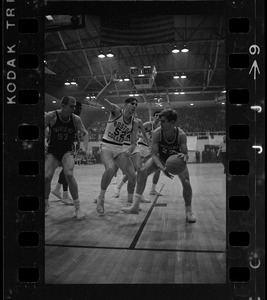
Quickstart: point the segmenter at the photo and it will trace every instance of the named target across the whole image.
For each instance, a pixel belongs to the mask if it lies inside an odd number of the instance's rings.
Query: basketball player
[[[160,124],[161,126],[154,131],[152,137],[152,144],[151,153],[152,157],[148,160],[140,171],[140,176],[137,181],[136,192],[133,203],[130,207],[121,208],[123,212],[131,214],[138,214],[139,212],[140,199],[146,184],[147,176],[160,168],[166,176],[172,179],[174,176],[169,173],[165,167],[165,163],[169,156],[176,154],[182,159],[186,161],[188,156],[187,141],[186,135],[180,128],[175,126],[175,123],[177,119],[177,114],[173,109],[168,109],[162,111],[159,115]],[[183,187],[183,196],[185,203],[186,222],[196,222],[196,219],[192,210],[192,189],[190,183],[188,168],[186,166],[185,170],[178,175]]]
[[[153,118],[151,121],[144,123],[144,128],[148,135],[149,139],[149,145],[144,139],[140,138],[138,141],[138,147],[142,157],[144,164],[151,156],[151,151],[152,135],[153,131],[158,127],[159,127],[159,121],[158,116],[160,112],[161,111],[157,111],[153,113]],[[162,194],[156,191],[156,186],[158,182],[160,175],[160,169],[154,172],[152,180],[152,186],[149,194],[152,195],[162,196]]]
[[[227,161],[226,158],[226,137],[224,134],[223,139],[223,140],[219,147],[219,151],[218,151],[217,155],[221,157],[221,161],[224,167],[224,174],[226,174]]]
[[[72,199],[70,199],[68,192],[68,183],[66,179],[64,174],[64,170],[62,169],[61,173],[60,171],[58,182],[55,188],[52,192],[56,197],[60,199],[61,202],[67,205],[74,205]],[[82,105],[80,102],[76,102],[76,107],[74,113],[75,115],[80,116],[82,109]],[[79,135],[78,137],[79,133],[78,131],[76,134],[75,140],[76,140],[78,144],[75,146],[79,149],[80,148]],[[63,198],[60,191],[62,185],[63,187]],[[85,141],[86,145],[88,145],[88,141]],[[88,135],[86,135],[85,138],[88,138]],[[75,153],[77,149],[74,149],[74,151]]]
[[[101,180],[101,188],[99,196],[97,198],[97,211],[100,215],[104,215],[104,201],[106,190],[117,170],[117,166],[121,169],[123,173],[127,175],[129,179],[128,186],[128,202],[132,202],[136,181],[136,174],[130,156],[136,147],[137,137],[138,125],[133,116],[134,116],[138,102],[136,98],[127,98],[123,109],[107,100],[105,96],[110,89],[114,88],[114,84],[118,82],[117,77],[117,72],[113,71],[110,81],[99,93],[97,96],[97,101],[111,112],[108,121],[100,146],[100,154],[103,165],[104,163],[105,170]],[[125,138],[130,135],[130,146],[126,152],[123,146]]]
[[[130,157],[136,172],[137,177],[139,176],[139,172],[142,165],[142,158],[138,149],[138,147],[136,147],[132,153]],[[149,140],[147,136],[143,126],[143,122],[139,118],[135,117],[135,119],[137,123],[138,129],[141,133],[143,138],[147,144],[149,144]],[[128,180],[128,176],[124,175],[121,182],[119,184],[115,189],[115,192],[114,197],[117,198],[119,197],[121,188],[122,188],[123,184],[127,182]],[[129,134],[124,141],[124,148],[126,152],[129,148],[131,144],[130,138],[130,134]],[[145,199],[142,195],[141,199],[141,203],[150,203],[151,201]]]
[[[63,167],[66,180],[68,182],[75,209],[75,215],[77,220],[83,220],[85,216],[80,208],[80,203],[78,193],[78,185],[73,175],[74,161],[72,150],[76,132],[80,131],[84,136],[88,134],[79,116],[74,115],[76,104],[76,99],[70,96],[64,96],[61,101],[62,108],[59,110],[47,112],[45,116],[45,128],[50,125],[50,135],[48,144],[47,155],[45,161],[45,211],[47,212],[49,205],[48,201],[51,187],[51,183],[55,170],[61,163]],[[85,148],[84,152],[86,152]]]
[[[135,152],[139,151],[142,161],[142,163],[144,163],[151,157],[150,152],[150,147],[152,139],[152,133],[159,125],[158,117],[159,111],[158,112],[154,112],[152,120],[141,125],[141,123],[139,128],[142,133],[142,134],[139,138],[138,142],[138,146]],[[162,196],[162,194],[157,192],[156,190],[156,186],[158,182],[160,174],[160,170],[156,170],[154,173],[152,183],[151,192],[150,190],[150,195],[153,195]],[[118,198],[120,194],[120,191],[123,185],[127,180],[127,176],[124,176],[122,180],[115,190],[114,198]],[[147,199],[146,201],[142,195],[141,201],[149,203]],[[141,161],[139,167],[140,170],[141,165]],[[134,162],[134,164],[136,170],[136,165]]]

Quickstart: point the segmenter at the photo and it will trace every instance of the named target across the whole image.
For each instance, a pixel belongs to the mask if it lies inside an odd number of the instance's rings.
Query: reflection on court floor
[[[120,208],[126,205],[126,184],[122,189],[120,198],[113,198],[115,184],[111,183],[106,193],[105,216],[99,216],[96,211],[96,205],[93,201],[99,192],[101,176],[105,167],[100,164],[75,166],[75,176],[78,182],[81,207],[86,216],[84,221],[76,221],[74,217],[74,208],[61,203],[54,195],[50,194],[50,208],[45,217],[45,282],[49,284],[134,283],[216,283],[226,283],[226,184],[222,164],[212,163],[205,164],[188,164],[193,192],[193,207],[198,222],[191,224],[185,221],[184,201],[182,197],[182,186],[177,176],[172,180],[162,174],[156,189],[164,195],[159,197],[148,195],[151,186],[152,176],[148,178],[146,190],[144,196],[152,201],[148,204],[141,204],[141,212],[137,215],[128,215],[121,212]],[[57,168],[52,183],[52,190],[55,185],[61,168]],[[121,179],[121,174],[119,170],[117,181]]]

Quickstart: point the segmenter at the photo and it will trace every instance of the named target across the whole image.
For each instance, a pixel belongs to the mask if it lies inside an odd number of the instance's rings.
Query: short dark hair
[[[138,100],[136,98],[130,97],[126,99],[125,100],[125,104],[128,104],[134,102],[132,101],[136,101],[138,104]]]
[[[155,111],[153,114],[154,118],[156,116],[154,115],[159,115],[161,111]]]
[[[70,100],[73,99],[76,101],[76,99],[74,97],[70,96],[64,96],[63,98],[62,96],[61,103],[63,105],[68,105]]]
[[[76,105],[74,113],[75,114],[79,116],[80,116],[82,109],[82,104],[81,103],[77,101],[76,104]]]
[[[175,121],[176,123],[177,119],[177,114],[175,110],[171,109],[167,109],[162,111],[159,113],[159,118],[164,117],[169,121],[167,122]]]

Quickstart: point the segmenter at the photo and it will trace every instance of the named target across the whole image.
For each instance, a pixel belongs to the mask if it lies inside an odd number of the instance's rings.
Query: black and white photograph
[[[226,37],[225,14],[219,12],[215,15],[181,14],[164,15],[141,12],[127,15],[45,15],[45,124],[46,130],[45,191],[45,284],[226,284],[226,162],[225,61],[226,57],[225,42]]]

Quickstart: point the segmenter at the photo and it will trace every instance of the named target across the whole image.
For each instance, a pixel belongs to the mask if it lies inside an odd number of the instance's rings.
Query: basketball
[[[168,172],[174,175],[177,175],[185,170],[186,166],[186,162],[182,159],[180,158],[176,155],[171,155],[167,160],[165,164],[165,166]]]

